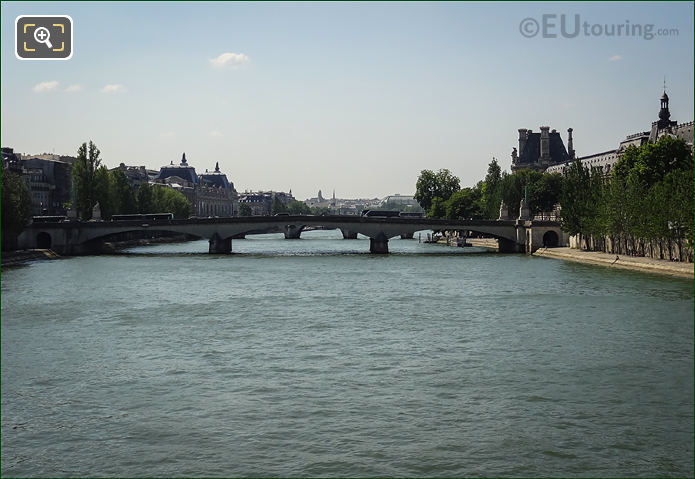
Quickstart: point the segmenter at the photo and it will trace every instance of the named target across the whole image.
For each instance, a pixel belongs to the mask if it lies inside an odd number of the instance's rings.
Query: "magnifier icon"
[[[35,40],[39,43],[45,43],[48,48],[52,48],[52,45],[50,41],[50,31],[45,27],[40,27],[35,30],[33,35]]]

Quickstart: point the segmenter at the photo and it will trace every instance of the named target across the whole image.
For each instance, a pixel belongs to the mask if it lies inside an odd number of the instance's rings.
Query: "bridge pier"
[[[286,225],[283,229],[285,239],[299,239],[304,226],[292,225]]]
[[[353,232],[349,230],[340,228],[342,229],[340,229],[344,239],[357,239],[357,232]]]
[[[232,251],[232,238],[223,238],[216,232],[209,240],[209,254],[230,254]]]
[[[511,240],[502,238],[498,238],[498,253],[519,253],[524,251],[524,244],[520,245],[516,242]]]
[[[370,254],[389,254],[388,247],[388,239],[382,232],[375,238],[370,238]]]

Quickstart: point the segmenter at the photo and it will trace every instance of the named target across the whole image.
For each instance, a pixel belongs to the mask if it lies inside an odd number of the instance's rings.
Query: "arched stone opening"
[[[551,230],[546,232],[543,236],[543,246],[546,247],[555,247],[559,246],[559,238],[558,234],[554,231]]]
[[[36,238],[36,244],[38,249],[50,249],[52,246],[52,239],[49,233],[43,232],[39,232]]]

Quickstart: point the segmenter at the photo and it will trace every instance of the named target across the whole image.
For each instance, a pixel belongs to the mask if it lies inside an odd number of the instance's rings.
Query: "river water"
[[[339,231],[304,232],[302,240],[284,240],[274,234],[233,241],[233,256],[208,255],[205,241],[134,248],[125,255],[81,257],[39,262],[2,271],[2,476],[267,476],[562,476],[693,476],[693,281],[520,255],[492,255],[481,249],[419,244],[416,240],[390,240],[390,256],[369,255],[369,240],[341,240]]]

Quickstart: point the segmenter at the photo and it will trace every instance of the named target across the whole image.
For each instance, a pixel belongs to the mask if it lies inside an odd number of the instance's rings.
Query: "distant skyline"
[[[581,156],[612,149],[628,134],[647,130],[656,119],[665,76],[672,118],[680,122],[693,121],[693,2],[577,3],[438,3],[54,2],[2,2],[1,144],[22,153],[75,154],[81,142],[95,141],[107,166],[142,165],[152,169],[180,160],[182,152],[198,172],[214,169],[216,161],[238,190],[291,190],[299,200],[315,196],[319,189],[342,198],[370,198],[396,194],[411,195],[421,169],[449,168],[467,187],[484,178],[488,163],[496,156],[501,167],[509,172],[511,149],[517,145],[517,129],[548,126],[559,131],[566,143],[566,128],[573,127],[575,151]],[[67,61],[21,61],[14,56],[14,22],[18,14],[68,14],[74,21],[74,55]],[[611,26],[653,25],[668,32],[667,36],[610,36],[604,33]],[[558,34],[562,15],[589,25],[573,39]],[[527,29],[545,21],[556,35],[553,39]]]

